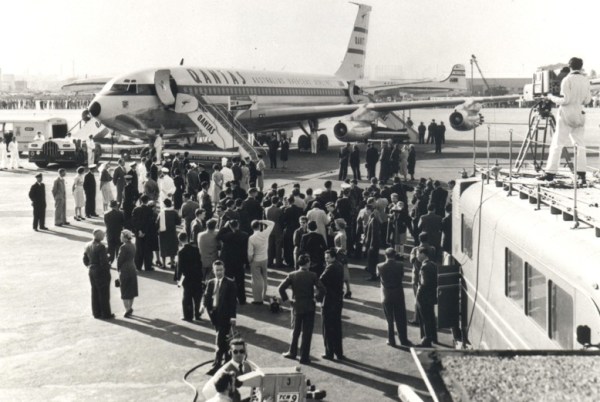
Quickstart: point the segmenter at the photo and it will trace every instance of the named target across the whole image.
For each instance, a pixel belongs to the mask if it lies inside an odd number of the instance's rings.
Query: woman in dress
[[[217,203],[219,199],[219,195],[223,188],[223,184],[224,178],[221,172],[222,168],[220,164],[214,164],[213,167],[214,172],[213,172],[212,176],[211,195],[213,203]]]
[[[158,227],[155,223],[151,225],[148,225],[149,231],[146,235],[149,249],[154,253],[156,261],[153,265],[160,267],[164,266],[163,265],[160,257],[159,246],[158,231]],[[159,216],[160,208],[156,201],[151,201],[147,204],[152,208],[153,212],[152,222],[156,222]]]
[[[103,164],[100,169],[101,173],[100,180],[100,189],[102,194],[103,200],[103,211],[108,211],[110,203],[114,198],[111,187],[112,177],[111,173],[108,170],[107,164]]]
[[[75,205],[75,214],[74,219],[78,221],[85,220],[85,219],[82,215],[82,209],[85,205],[85,195],[83,187],[84,180],[84,176],[85,168],[80,166],[77,170],[77,175],[73,181],[72,192],[74,197]]]
[[[167,266],[167,262],[166,258],[169,257],[170,261],[169,267],[174,268],[175,264],[175,257],[178,251],[177,225],[181,225],[181,219],[177,211],[173,210],[171,199],[165,199],[163,202],[163,207],[160,212],[157,221],[159,232],[159,241],[160,253],[166,268]]]
[[[185,190],[185,180],[183,176],[183,169],[176,168],[174,171],[175,176],[173,180],[175,187],[175,191],[173,195],[173,201],[175,211],[179,211],[183,203],[183,194]]]
[[[405,182],[407,180],[408,168],[408,158],[409,152],[407,147],[405,144],[402,149],[400,156],[400,173],[404,178]]]
[[[346,224],[345,219],[339,218],[334,221],[335,236],[334,237],[334,247],[336,248],[338,261],[342,264],[344,274],[343,279],[346,286],[346,291],[343,298],[350,299],[352,294],[350,287],[350,278],[347,255],[347,245]]]
[[[245,161],[242,160],[241,163],[242,179],[241,177],[240,185],[241,189],[242,187],[247,193],[250,187],[250,170]]]
[[[283,139],[281,142],[280,160],[282,161],[282,168],[286,169],[287,165],[289,150],[289,141],[287,137],[283,137]]]
[[[401,151],[400,144],[396,144],[393,149],[391,153],[390,162],[391,160],[391,176],[397,176],[399,172],[400,168]]]
[[[121,298],[125,308],[124,318],[128,318],[132,315],[133,311],[132,307],[134,298],[138,296],[137,272],[135,262],[136,246],[131,242],[135,235],[130,231],[126,229],[121,232],[121,240],[122,244],[119,250],[117,262],[117,269],[119,274]]]

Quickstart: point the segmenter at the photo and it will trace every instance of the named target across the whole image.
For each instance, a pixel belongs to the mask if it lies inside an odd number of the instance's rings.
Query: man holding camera
[[[552,181],[557,173],[561,154],[564,147],[571,144],[578,146],[576,158],[577,162],[577,173],[582,183],[586,183],[585,171],[587,164],[586,151],[584,137],[585,116],[584,105],[588,104],[591,100],[590,85],[589,80],[581,71],[583,64],[582,59],[574,57],[569,60],[570,73],[561,82],[561,97],[549,94],[547,98],[559,106],[558,120],[556,130],[552,138],[548,155],[548,159],[544,175],[539,177],[539,180]]]

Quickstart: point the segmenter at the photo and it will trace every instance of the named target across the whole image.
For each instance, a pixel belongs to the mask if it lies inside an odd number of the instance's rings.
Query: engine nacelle
[[[335,125],[333,129],[335,137],[340,141],[349,142],[353,142],[364,141],[370,138],[374,132],[373,127],[370,123],[363,121],[354,121],[348,120],[346,121],[340,121]]]
[[[455,110],[449,117],[449,121],[452,128],[458,131],[468,131],[473,129],[477,127],[483,123],[483,116],[479,113],[479,109],[478,108],[474,109],[467,109]]]

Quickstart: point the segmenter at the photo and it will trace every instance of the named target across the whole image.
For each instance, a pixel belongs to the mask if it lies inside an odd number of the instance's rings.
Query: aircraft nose
[[[96,101],[94,101],[89,107],[88,109],[91,115],[96,118],[97,117],[98,117],[101,111],[101,105]]]

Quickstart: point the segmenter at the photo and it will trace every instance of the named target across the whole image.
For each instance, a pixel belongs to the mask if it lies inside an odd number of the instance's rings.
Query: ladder
[[[249,142],[250,134],[245,128],[225,106],[207,103],[203,96],[196,96],[199,107],[203,112],[213,117],[218,123],[217,128],[220,126],[226,130],[232,138],[239,146],[239,151],[242,156],[248,156],[253,160],[257,160],[259,154],[255,147]]]

